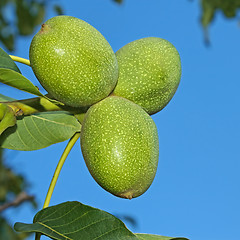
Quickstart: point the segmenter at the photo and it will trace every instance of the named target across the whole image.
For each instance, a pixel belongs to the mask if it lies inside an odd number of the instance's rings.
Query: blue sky
[[[152,36],[163,38],[171,42],[176,47],[180,54],[182,63],[182,77],[180,85],[174,97],[165,109],[153,116],[157,126],[160,140],[159,146],[160,150],[159,165],[156,177],[151,187],[144,195],[130,201],[118,198],[108,193],[96,184],[88,172],[81,154],[79,142],[75,146],[64,166],[52,198],[51,205],[57,204],[65,201],[74,200],[99,208],[114,214],[125,214],[136,218],[138,225],[134,229],[130,224],[126,223],[129,228],[135,232],[150,233],[176,237],[181,236],[187,237],[193,240],[214,240],[237,239],[240,233],[239,222],[240,209],[239,205],[240,199],[240,153],[239,149],[240,129],[239,59],[240,51],[239,43],[240,33],[236,20],[224,20],[222,13],[217,13],[216,19],[209,29],[211,42],[210,48],[204,45],[203,31],[199,22],[200,14],[200,9],[198,1],[176,0],[125,0],[124,5],[118,5],[109,0],[69,1],[61,0],[62,4],[66,14],[81,18],[94,26],[105,36],[115,52],[129,42],[140,38]],[[56,165],[66,142],[33,152],[23,152],[7,151],[8,158],[7,163],[20,173],[24,174],[31,184],[29,191],[36,196],[40,209],[42,205]],[[24,204],[23,208],[6,210],[12,224],[17,221],[31,222],[35,212],[28,204]],[[22,57],[28,58],[28,51],[32,37],[19,39],[16,54]],[[1,93],[14,97],[24,98],[32,96],[1,86]],[[37,84],[35,77],[27,67],[19,65],[24,75]],[[47,18],[53,17],[53,12],[49,9]]]

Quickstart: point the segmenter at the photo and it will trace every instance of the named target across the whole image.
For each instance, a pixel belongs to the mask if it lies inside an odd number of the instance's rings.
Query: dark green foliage
[[[0,239],[9,240],[21,240],[25,239],[28,235],[29,234],[23,233],[17,234],[8,223],[3,217],[0,217]]]
[[[13,200],[15,198],[21,193],[26,191],[28,184],[24,178],[21,174],[16,174],[11,168],[7,167],[5,163],[4,162],[5,159],[3,154],[3,150],[4,149],[0,148],[0,187],[1,185],[0,192],[0,205],[2,205]],[[33,201],[32,200],[33,206],[35,206],[35,202]]]
[[[240,8],[240,0],[201,0],[202,11],[201,20],[202,25],[204,29],[205,39],[205,43],[208,44],[209,44],[209,40],[208,29],[209,24],[213,21],[217,11],[221,11],[226,18],[232,18],[236,17],[236,13]]]
[[[201,1],[202,7],[202,13],[201,22],[203,26],[203,27],[207,27],[213,20],[215,15],[218,10],[222,11],[225,17],[230,18],[236,17],[236,13],[240,8],[240,0],[203,0]]]
[[[16,194],[18,194],[25,188],[26,184],[24,181],[23,176],[19,175],[15,175],[13,171],[5,166],[3,162],[3,151],[0,147],[0,187],[1,185],[0,192],[0,204],[2,204],[8,201],[9,195],[10,194],[18,195]]]
[[[37,2],[38,1],[33,1],[19,0],[21,1],[16,1],[16,9],[17,21],[17,25],[19,32],[20,35],[28,35],[32,34],[35,26],[42,23],[45,13],[45,3]]]
[[[212,21],[214,18],[216,11],[218,10],[222,11],[225,17],[227,18],[231,18],[236,17],[236,13],[240,8],[240,0],[201,0],[202,11],[201,22],[203,26],[203,27],[207,27]],[[123,3],[123,0],[112,0],[115,2],[121,4],[119,3]]]
[[[50,1],[44,0],[1,0],[0,3],[0,41],[9,51],[13,51],[15,46],[15,41],[17,36],[25,36],[33,34],[35,27],[42,23],[44,20],[45,14]],[[62,8],[58,5],[54,5],[53,8],[57,14],[63,14]],[[16,17],[10,19],[5,12],[7,8],[12,13],[10,14]]]
[[[50,5],[50,1],[44,0],[0,0],[0,41],[9,51],[13,51],[15,46],[15,41],[18,36],[29,35],[33,34],[35,27],[43,22],[45,15],[47,7]],[[236,17],[236,13],[240,6],[240,0],[201,0],[202,10],[201,22],[203,27],[207,27],[211,23],[214,18],[216,11],[221,10],[226,18],[232,18]],[[11,19],[7,18],[4,13],[5,9],[10,7],[12,11],[15,18]],[[56,4],[52,6],[57,15],[62,15],[63,11],[62,7]],[[111,0],[119,4],[123,3],[123,0]]]
[[[64,13],[64,12],[61,6],[59,5],[54,5],[54,9],[58,16],[59,15],[63,15]]]
[[[0,192],[0,207],[1,207],[10,202],[17,197],[17,196],[25,191],[28,185],[25,180],[23,176],[15,173],[14,172],[11,168],[7,167],[4,162],[3,150],[4,149],[0,148],[0,187],[1,185]],[[29,234],[24,233],[18,234],[14,231],[5,218],[1,216],[0,219],[0,239],[9,240],[22,240],[26,238]],[[36,206],[36,202],[32,201],[33,206]]]
[[[124,0],[114,0],[115,2],[121,4],[123,1]]]

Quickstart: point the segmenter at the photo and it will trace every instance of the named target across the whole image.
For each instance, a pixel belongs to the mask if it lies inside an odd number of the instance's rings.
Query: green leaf
[[[124,1],[122,0],[113,0],[116,2],[120,4]]]
[[[19,32],[20,35],[24,35],[24,36],[32,34],[34,30],[34,21],[32,13],[32,7],[31,5],[32,1],[19,0],[17,1],[16,2],[16,9],[17,25]]]
[[[27,190],[29,186],[29,184],[26,180],[24,176],[17,173],[5,163],[6,156],[2,153],[5,151],[1,148],[0,149],[0,202],[0,212],[2,212],[10,207],[11,207],[11,204],[16,204],[14,203],[15,199],[17,201],[23,199],[24,196],[27,196]],[[8,239],[13,240],[12,236],[8,238],[6,237],[11,234],[10,233],[4,226],[4,221],[1,222],[1,216],[0,219],[0,240],[4,239],[4,240]],[[37,204],[34,198],[29,200],[31,204],[35,209],[37,206]],[[16,235],[16,232],[11,228],[12,232]],[[5,209],[4,206],[9,206]],[[5,233],[6,235],[7,236],[3,237]]]
[[[0,103],[0,135],[8,128],[14,126],[16,123],[16,118],[14,113],[12,109],[8,106],[6,104]]]
[[[216,8],[215,7],[211,2],[211,1],[202,0],[202,11],[201,22],[204,28],[206,28],[213,19],[214,17]]]
[[[51,238],[57,240],[91,240],[95,239],[108,240],[137,240],[138,238],[131,232],[126,228],[122,221],[110,214],[101,210],[85,205],[78,202],[68,202],[44,209],[37,213],[34,218],[33,224],[16,223],[14,227],[16,231],[23,232],[38,232]]]
[[[4,24],[4,26],[0,26],[0,38],[0,42],[2,42],[9,51],[13,51],[14,49],[16,35],[10,32],[12,30],[8,31],[10,28],[9,24]],[[7,30],[7,34],[1,34],[4,30]]]
[[[13,70],[19,73],[21,73],[19,69],[15,63],[7,53],[1,48],[0,49],[0,68],[4,68]]]
[[[13,127],[6,129],[0,137],[0,147],[5,148],[16,150],[28,151],[40,149],[44,148],[56,143],[64,141],[72,137],[75,132],[79,132],[81,128],[81,125],[74,116],[71,115],[66,112],[49,112],[45,113],[39,113],[34,115],[28,116],[23,117],[17,120],[17,124]]]
[[[1,82],[7,85],[18,89],[35,95],[43,97],[54,103],[61,104],[60,102],[56,100],[50,99],[41,93],[36,86],[33,85],[32,82],[19,73],[16,72],[10,69],[8,69],[0,68],[0,82]]]
[[[137,234],[135,235],[139,238],[137,239],[144,240],[187,240],[189,239],[183,238],[176,238],[163,236],[150,234]]]
[[[37,87],[32,84],[29,80],[22,75],[12,70],[8,69],[0,68],[0,82],[23,91],[39,96],[44,97],[44,95],[39,91]]]
[[[205,26],[205,28],[213,21],[215,14],[218,10],[221,10],[227,18],[232,18],[236,16],[236,10],[237,12],[240,8],[240,0],[203,0],[201,1],[202,9],[202,14],[201,21],[204,28]]]
[[[33,7],[34,7],[38,10],[35,11],[37,12],[35,16],[34,17],[34,22],[35,26],[39,25],[43,23],[45,14],[45,10],[46,6],[45,3],[34,2],[32,3]]]
[[[3,217],[0,217],[0,239],[3,240],[21,240],[26,239],[28,235],[25,233],[21,234],[17,234],[8,223]]]
[[[13,201],[12,200],[12,198],[24,191],[27,185],[23,176],[21,175],[16,174],[13,170],[4,165],[5,160],[3,156],[3,149],[0,149],[0,187],[1,185],[0,192],[0,205],[4,204],[7,202]],[[4,239],[5,238],[1,238],[0,236],[0,239]]]
[[[56,12],[57,15],[63,15],[64,13],[64,12],[61,6],[57,4],[56,3],[53,7],[55,12]]]

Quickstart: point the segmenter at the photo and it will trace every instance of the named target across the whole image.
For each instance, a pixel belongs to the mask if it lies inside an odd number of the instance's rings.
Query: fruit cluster
[[[123,47],[115,54],[106,39],[93,27],[87,23],[77,18],[69,16],[58,16],[50,19],[42,25],[41,30],[34,36],[30,48],[30,60],[31,66],[38,80],[52,97],[71,107],[89,107],[82,122],[81,139],[81,147],[84,159],[91,174],[98,184],[111,193],[117,196],[130,199],[143,194],[150,186],[155,176],[157,168],[159,151],[157,130],[154,122],[150,116],[164,108],[172,98],[179,84],[181,76],[181,64],[179,54],[173,45],[166,40],[154,37],[143,38],[132,42]]]

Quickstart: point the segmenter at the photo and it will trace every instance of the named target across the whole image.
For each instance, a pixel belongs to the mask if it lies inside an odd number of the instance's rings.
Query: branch
[[[29,115],[40,112],[57,111],[67,111],[73,114],[79,114],[84,113],[87,111],[87,107],[79,107],[79,108],[67,106],[61,106],[57,105],[42,97],[35,97],[37,98],[33,98],[21,100],[2,102],[0,100],[0,103],[2,103],[6,104],[13,109],[14,112],[16,116],[27,115]]]
[[[11,207],[16,207],[22,203],[26,201],[30,201],[34,200],[34,196],[31,196],[29,195],[25,192],[21,192],[21,193],[16,196],[16,197],[12,202],[6,203],[0,206],[0,212],[1,212]]]

